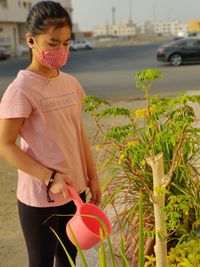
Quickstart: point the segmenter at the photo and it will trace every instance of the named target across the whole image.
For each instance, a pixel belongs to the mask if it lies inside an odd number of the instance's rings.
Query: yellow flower
[[[122,153],[119,158],[118,162],[120,165],[125,157],[124,153]]]
[[[145,162],[144,158],[141,162],[141,163],[144,167],[145,164]]]
[[[144,118],[145,116],[145,109],[139,109],[134,112],[134,113],[137,119],[138,118]]]
[[[152,108],[147,109],[149,108],[144,108],[142,109],[138,109],[134,111],[134,116],[135,114],[136,118],[145,118],[149,117],[150,114],[148,113],[152,112]]]

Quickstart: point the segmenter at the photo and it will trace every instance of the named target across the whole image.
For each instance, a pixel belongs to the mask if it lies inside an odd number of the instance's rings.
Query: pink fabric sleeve
[[[28,118],[31,113],[32,109],[31,103],[30,102],[27,97],[22,91],[22,90],[15,88],[14,85],[11,84],[7,89],[4,94],[1,101],[0,106],[0,117],[1,119],[12,118]]]
[[[78,81],[76,79],[76,86],[78,95],[80,99],[81,101],[86,95],[82,87]]]
[[[82,101],[86,96],[86,95],[82,87],[78,81],[78,80],[75,79],[76,85],[75,83],[76,87],[77,93],[80,100],[81,108],[82,110],[84,107],[84,103]]]

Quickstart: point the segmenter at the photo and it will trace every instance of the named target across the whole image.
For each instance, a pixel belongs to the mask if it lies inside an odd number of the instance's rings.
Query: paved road
[[[97,48],[91,51],[82,51],[72,52],[68,64],[63,69],[63,70],[72,74],[77,77],[83,86],[87,94],[93,95],[114,100],[141,99],[144,95],[140,89],[135,89],[135,84],[134,75],[139,71],[146,68],[152,68],[162,70],[164,73],[164,79],[161,81],[156,81],[153,86],[152,94],[157,93],[164,95],[175,95],[180,92],[191,90],[200,90],[200,65],[186,65],[178,67],[173,67],[156,61],[156,50],[158,45],[143,45],[141,46],[128,46],[101,48]],[[13,79],[19,69],[27,68],[28,58],[24,57],[0,62],[0,87],[1,95],[7,84]]]

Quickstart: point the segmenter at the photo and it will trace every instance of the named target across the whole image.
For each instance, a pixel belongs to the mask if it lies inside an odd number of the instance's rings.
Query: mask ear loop
[[[32,38],[40,53],[40,55],[36,50],[36,53],[39,57],[40,59],[41,55],[45,54],[44,53],[40,48],[37,43],[34,37],[32,37]],[[45,60],[45,64],[48,65],[51,70],[51,67]]]
[[[32,39],[39,50],[41,54],[43,53],[39,46],[38,45],[34,37],[32,37]]]

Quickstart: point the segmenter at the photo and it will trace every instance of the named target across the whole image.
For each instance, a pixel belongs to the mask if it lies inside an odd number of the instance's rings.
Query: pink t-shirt
[[[70,75],[60,72],[58,76],[50,79],[26,70],[21,70],[15,80],[9,86],[3,96],[0,107],[0,116],[2,119],[9,118],[26,118],[20,132],[21,149],[42,165],[50,169],[54,169],[69,176],[73,180],[75,189],[79,193],[84,191],[88,181],[86,165],[81,135],[81,100],[85,95],[83,90],[77,80]],[[70,201],[70,199],[66,199],[60,194],[49,193],[54,202],[50,203],[47,202],[46,185],[30,175],[18,169],[18,181],[17,196],[20,201],[30,206],[41,207],[57,206],[62,205]]]

